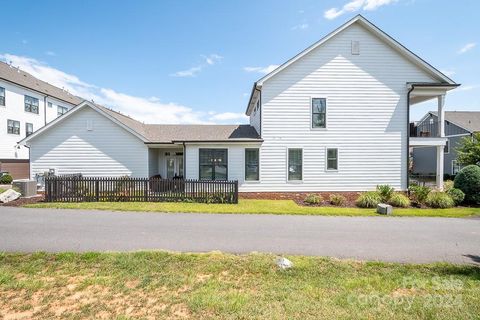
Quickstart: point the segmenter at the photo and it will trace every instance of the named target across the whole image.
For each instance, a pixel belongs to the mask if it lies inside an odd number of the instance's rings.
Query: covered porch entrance
[[[149,146],[149,177],[154,177],[164,179],[183,179],[185,170],[185,153],[182,145],[156,145],[154,146]]]

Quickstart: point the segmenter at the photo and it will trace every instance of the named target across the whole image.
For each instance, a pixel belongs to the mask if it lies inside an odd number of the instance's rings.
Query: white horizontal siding
[[[259,135],[261,132],[261,107],[260,105],[258,109],[257,110],[254,106],[254,110],[250,115],[250,119],[249,117],[250,123],[250,125],[254,127]],[[255,107],[256,105],[257,101],[256,103],[255,101]]]
[[[36,173],[43,173],[53,167],[58,174],[66,174],[81,173],[86,176],[122,176],[147,177],[149,172],[148,167],[149,160],[148,149],[142,141],[119,126],[90,108],[86,107],[72,116],[66,119],[31,141],[31,173],[33,178]],[[86,131],[87,120],[93,122],[93,131]]]
[[[358,191],[373,189],[379,184],[389,184],[398,189],[406,189],[407,93],[406,82],[422,82],[433,81],[431,77],[362,27],[354,24],[321,46],[264,83],[262,90],[262,136],[264,140],[261,151],[260,170],[261,183],[251,189],[255,191]],[[293,183],[287,181],[287,147],[304,148],[303,182]],[[311,130],[311,97],[327,97],[327,128],[322,130]],[[335,172],[326,172],[325,167],[326,147],[339,148],[339,170]],[[360,41],[360,55],[351,55],[351,40]]]

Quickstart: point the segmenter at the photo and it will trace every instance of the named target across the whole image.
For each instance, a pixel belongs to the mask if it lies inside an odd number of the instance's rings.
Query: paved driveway
[[[235,253],[245,253],[254,251],[293,254],[328,256],[343,258],[405,262],[424,262],[445,261],[459,263],[480,263],[480,219],[425,218],[361,217],[282,216],[274,215],[171,214],[155,213],[125,213],[98,211],[39,209],[0,207],[0,251],[11,251],[30,252],[39,250],[52,252],[65,251],[101,251],[164,250],[199,252],[217,250]]]

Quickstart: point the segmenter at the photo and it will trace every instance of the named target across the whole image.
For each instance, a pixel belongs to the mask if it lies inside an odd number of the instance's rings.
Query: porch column
[[[437,146],[437,157],[436,180],[436,185],[439,190],[443,190],[444,165],[444,146]],[[438,108],[437,112],[438,118],[438,137],[445,137],[445,112],[444,108],[445,100],[445,94],[438,96]]]
[[[444,147],[442,146],[437,146],[437,150],[436,177],[436,185],[439,190],[443,190],[443,186],[444,168]]]

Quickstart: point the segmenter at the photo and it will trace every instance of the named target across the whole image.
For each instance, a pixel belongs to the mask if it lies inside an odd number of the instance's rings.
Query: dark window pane
[[[312,101],[312,127],[315,128],[325,128],[326,126],[326,99],[324,98],[313,98]]]
[[[327,169],[330,170],[337,170],[338,168],[338,149],[333,149],[327,149]]]
[[[199,149],[199,179],[208,180],[228,180],[228,170],[227,149]]]
[[[288,152],[288,180],[302,180],[302,149],[289,149]]]
[[[259,180],[259,149],[245,149],[245,180],[251,181],[252,180]]]
[[[312,126],[315,128],[325,128],[325,114],[313,114],[312,117]]]

